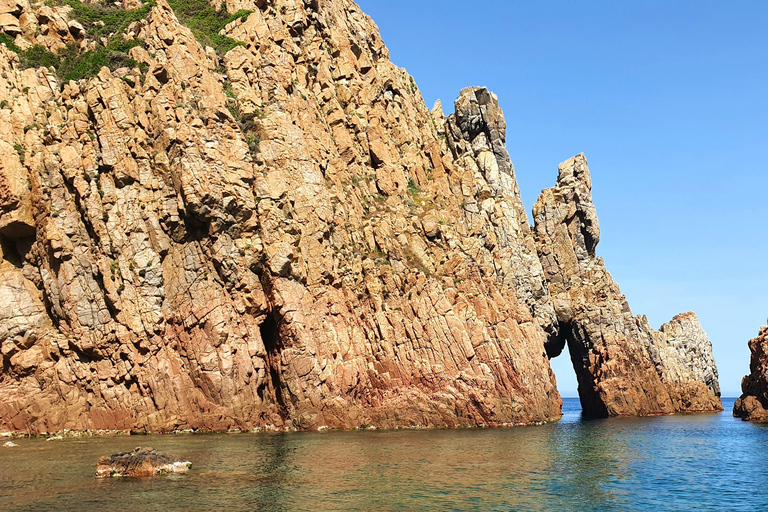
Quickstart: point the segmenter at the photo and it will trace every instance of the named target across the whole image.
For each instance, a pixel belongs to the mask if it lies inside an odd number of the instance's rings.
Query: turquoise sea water
[[[19,439],[17,448],[0,447],[0,510],[128,510],[133,512],[160,510],[618,510],[763,510],[768,504],[768,426],[753,425],[730,417],[733,400],[724,399],[725,413],[634,419],[581,420],[578,400],[565,399],[564,418],[556,424],[503,429],[415,430],[275,434],[245,434],[134,436],[61,440]],[[128,450],[140,445],[168,451],[194,462],[190,473],[150,479],[94,479],[98,456]]]

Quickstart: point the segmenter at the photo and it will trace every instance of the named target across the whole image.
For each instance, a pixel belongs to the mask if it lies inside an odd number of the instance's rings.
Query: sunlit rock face
[[[571,271],[594,259],[597,219],[585,209],[586,235],[576,226],[546,217],[559,238],[549,241],[529,224],[506,147],[504,118],[495,96],[483,87],[462,90],[448,119],[439,105],[428,111],[412,77],[392,64],[374,23],[350,0],[294,1],[226,1],[228,11],[251,10],[226,26],[227,35],[242,43],[223,54],[202,45],[161,0],[125,30],[125,37],[144,41],[121,58],[127,67],[102,68],[94,77],[61,83],[51,68],[23,69],[18,54],[0,46],[0,394],[0,430],[46,432],[67,429],[117,429],[160,432],[182,429],[281,429],[528,424],[560,418],[561,400],[548,361],[578,329],[601,324],[579,323],[602,299],[585,292],[569,307],[572,288],[557,288],[569,279],[546,254],[567,248],[564,236],[573,235]],[[680,372],[665,369],[665,354],[687,353],[703,333],[686,327],[650,365],[652,334],[614,302],[604,307],[633,328],[618,335],[627,351],[619,365],[594,362],[600,382],[618,379],[654,393],[651,398],[619,386],[602,402],[607,413],[638,414],[705,409],[691,393],[674,395],[669,384]],[[97,43],[68,9],[19,2],[0,3],[0,27],[22,51],[37,44],[50,50],[96,48]],[[612,343],[583,357],[611,357]]]
[[[657,332],[650,327],[645,316],[633,316],[625,297],[606,269],[604,262],[595,252],[600,236],[598,219],[591,197],[591,178],[585,156],[581,154],[561,164],[556,186],[543,191],[533,208],[536,242],[560,328],[560,339],[547,345],[550,356],[555,357],[567,346],[577,375],[580,397],[585,413],[596,416],[647,415],[697,411],[722,410],[718,380],[711,344],[693,312],[679,315]]]
[[[734,404],[733,414],[746,420],[764,422],[768,422],[768,326],[762,326],[757,337],[750,340],[748,344],[751,352],[750,373],[742,379],[742,395]]]
[[[142,68],[103,69],[96,77],[62,84],[47,69],[22,69],[14,52],[0,48],[1,152],[0,191],[2,254],[0,301],[2,361],[0,429],[34,432],[67,429],[132,429],[137,430],[291,428],[528,423],[558,419],[561,403],[543,346],[554,318],[504,142],[504,121],[488,91],[468,91],[456,105],[461,119],[473,117],[472,128],[446,129],[442,113],[428,111],[410,75],[391,64],[375,25],[350,1],[299,2],[279,0],[226,6],[254,11],[229,25],[227,34],[244,43],[222,55],[200,45],[162,0],[128,31],[145,42],[129,54]],[[72,32],[38,40],[34,30],[16,37],[54,49],[73,40]],[[24,3],[8,15],[39,24],[53,15]],[[75,29],[86,48],[94,42]],[[55,11],[65,26],[68,12]],[[474,119],[477,108],[491,117]]]

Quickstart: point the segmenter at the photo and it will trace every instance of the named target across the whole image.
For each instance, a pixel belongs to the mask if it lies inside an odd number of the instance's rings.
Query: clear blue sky
[[[768,165],[765,152],[768,133],[768,2],[660,1],[537,1],[490,0],[471,3],[455,0],[357,0],[378,25],[394,62],[412,73],[429,106],[441,98],[447,114],[462,87],[483,84],[498,94],[508,125],[507,142],[528,212],[541,189],[554,185],[559,163],[580,152],[586,153],[593,178],[593,196],[603,233],[597,251],[628,298],[634,314],[646,314],[655,329],[679,312],[695,310],[714,345],[724,396],[737,396],[749,363],[748,341],[768,318],[768,214]],[[567,356],[552,361],[563,396],[576,396],[576,383]]]

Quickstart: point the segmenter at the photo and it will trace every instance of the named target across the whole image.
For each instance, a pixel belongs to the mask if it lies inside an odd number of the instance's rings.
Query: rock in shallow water
[[[750,369],[750,374],[744,377],[742,381],[742,396],[734,403],[733,416],[747,420],[761,422],[768,422],[768,326],[762,326],[758,336],[748,341],[751,354]]]
[[[191,466],[191,462],[166,454],[158,452],[151,448],[138,447],[133,451],[101,457],[98,462],[96,476],[101,478],[125,476],[130,477],[147,477],[167,473],[187,472]]]

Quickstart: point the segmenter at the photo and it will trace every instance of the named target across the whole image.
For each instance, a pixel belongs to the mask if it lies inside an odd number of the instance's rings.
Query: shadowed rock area
[[[561,401],[548,360],[572,338],[578,361],[609,357],[623,363],[592,362],[577,372],[595,396],[607,388],[612,396],[593,403],[609,414],[642,414],[705,409],[702,394],[671,385],[678,380],[699,390],[717,382],[712,358],[691,363],[691,354],[707,352],[697,321],[687,322],[665,350],[652,351],[652,333],[623,310],[625,303],[610,298],[604,307],[629,328],[616,335],[623,341],[595,350],[594,336],[572,332],[605,327],[585,320],[604,303],[587,288],[572,300],[571,271],[595,260],[596,216],[584,209],[584,227],[554,219],[574,205],[565,191],[549,202],[544,227],[531,231],[506,147],[504,119],[496,97],[485,88],[464,89],[447,120],[439,105],[429,112],[412,77],[392,64],[374,23],[350,0],[225,2],[229,13],[246,9],[225,26],[231,49],[204,47],[164,0],[159,0],[115,37],[132,42],[126,54],[89,76],[66,81],[47,68],[30,66],[25,50],[35,44],[54,52],[104,49],[69,7],[0,0],[0,27],[18,49],[0,45],[0,391],[0,429],[32,433],[64,430],[115,429],[162,432],[184,429],[226,430],[531,424],[560,418]],[[565,249],[572,233],[569,270],[547,256]],[[686,373],[668,361],[679,356]],[[711,362],[710,372],[690,368]]]

